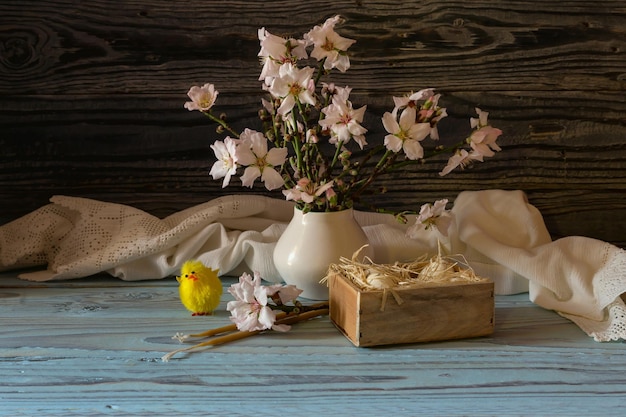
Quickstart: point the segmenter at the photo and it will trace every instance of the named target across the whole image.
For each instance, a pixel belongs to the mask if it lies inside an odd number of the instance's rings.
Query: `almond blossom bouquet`
[[[351,88],[322,80],[334,69],[344,73],[351,66],[347,51],[355,41],[341,36],[334,29],[341,19],[336,15],[307,32],[302,39],[284,38],[270,33],[264,28],[259,29],[261,72],[259,79],[269,98],[262,100],[263,108],[259,113],[264,126],[262,132],[247,128],[238,133],[221,117],[214,115],[212,111],[219,93],[211,83],[192,87],[187,94],[192,101],[185,103],[187,110],[198,110],[218,124],[218,131],[228,133],[224,140],[214,142],[211,146],[217,159],[209,172],[213,179],[222,179],[223,188],[228,186],[233,176],[242,170],[241,181],[243,186],[252,187],[258,178],[270,190],[282,188],[285,199],[294,201],[303,212],[337,211],[350,208],[370,191],[371,184],[381,175],[410,164],[420,164],[424,159],[447,152],[453,153],[439,175],[446,175],[458,167],[462,168],[502,150],[495,142],[503,131],[488,125],[488,113],[476,108],[478,117],[470,119],[471,134],[453,146],[434,146],[426,152],[422,143],[427,137],[436,142],[439,138],[437,124],[447,116],[446,109],[439,106],[440,94],[429,88],[400,97],[393,97],[395,107],[382,115],[382,124],[387,133],[382,143],[367,150],[366,129],[362,124],[367,106],[355,108],[350,100]],[[428,207],[421,214],[434,214],[442,212]],[[317,68],[305,65],[317,61]],[[403,220],[406,212],[397,216]]]

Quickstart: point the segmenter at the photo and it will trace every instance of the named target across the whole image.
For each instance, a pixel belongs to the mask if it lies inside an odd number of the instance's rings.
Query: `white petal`
[[[280,106],[277,111],[280,115],[284,116],[285,114],[290,112],[293,108],[295,104],[295,98],[291,95],[287,95],[282,101],[281,105]]]
[[[245,169],[244,173],[241,177],[242,184],[243,186],[252,187],[254,182],[256,178],[260,177],[261,173],[259,167],[255,166],[250,166]]]
[[[423,149],[420,143],[416,140],[409,139],[404,142],[403,147],[404,151],[407,156],[407,158],[411,160],[415,160],[419,159],[423,157]]]
[[[276,316],[274,312],[268,307],[262,307],[259,313],[258,320],[261,325],[262,325],[264,329],[271,329],[274,324],[276,320]]]
[[[405,131],[409,131],[415,123],[416,119],[416,110],[412,107],[406,107],[402,112],[400,116],[399,123],[400,127]]]
[[[273,166],[278,166],[282,165],[285,161],[287,156],[288,150],[287,148],[273,148],[268,151],[266,158],[266,161]]]
[[[423,140],[428,136],[431,131],[430,123],[417,123],[410,127],[408,131],[408,136],[413,139],[419,141]]]
[[[272,329],[273,330],[281,332],[286,332],[290,330],[291,328],[291,326],[286,324],[282,324],[276,325],[276,324],[271,327]]]
[[[358,109],[353,111],[352,116],[352,118],[360,123],[363,121],[364,116],[367,106],[362,106],[362,107]]]
[[[402,148],[402,142],[397,136],[390,134],[391,135],[386,135],[384,139],[384,144],[386,148],[396,153],[400,151]]]
[[[384,114],[382,119],[383,125],[387,132],[392,133],[392,134],[397,133],[400,131],[400,127],[395,119],[391,113],[388,112],[384,113]]]
[[[284,185],[284,181],[280,174],[274,169],[269,167],[265,167],[262,174],[262,180],[268,190],[273,190],[281,187]]]
[[[251,165],[256,163],[257,158],[254,154],[252,150],[248,145],[244,143],[237,147],[236,156],[237,160],[241,165],[246,166]]]
[[[228,173],[228,170],[222,160],[217,160],[213,165],[209,173],[209,175],[211,175],[214,180],[222,178]]]

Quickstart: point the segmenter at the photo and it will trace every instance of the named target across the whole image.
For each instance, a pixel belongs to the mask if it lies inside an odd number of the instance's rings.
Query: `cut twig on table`
[[[252,331],[238,331],[236,325],[234,324],[212,329],[201,333],[185,335],[178,333],[172,338],[183,342],[191,338],[197,338],[210,337],[222,334],[222,335],[200,343],[173,351],[163,356],[162,360],[166,362],[175,355],[179,353],[188,352],[204,347],[224,344],[249,337],[265,331],[266,330]],[[292,313],[277,313],[275,324],[285,324],[289,325],[321,316],[329,314],[328,303],[320,303],[308,307],[309,310],[298,314]]]

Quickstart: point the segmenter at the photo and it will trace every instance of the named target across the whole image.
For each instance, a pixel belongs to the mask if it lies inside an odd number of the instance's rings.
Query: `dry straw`
[[[399,305],[403,302],[398,292],[401,289],[415,288],[466,282],[483,282],[488,280],[477,276],[461,255],[442,255],[443,250],[440,244],[438,254],[430,258],[424,256],[414,261],[401,263],[397,262],[393,264],[376,264],[369,257],[365,257],[363,262],[357,261],[358,255],[365,246],[353,254],[352,259],[341,257],[339,263],[330,265],[327,275],[321,282],[327,282],[330,276],[337,275],[347,278],[361,290],[370,291],[383,291],[383,296],[381,307],[383,312],[389,292]]]

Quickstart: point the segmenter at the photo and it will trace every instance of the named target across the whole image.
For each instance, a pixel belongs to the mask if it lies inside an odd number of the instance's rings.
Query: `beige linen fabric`
[[[274,282],[281,280],[272,263],[272,249],[293,214],[293,205],[282,200],[250,195],[233,195],[219,198],[160,219],[132,207],[80,198],[61,196],[52,197],[51,203],[15,221],[0,227],[0,270],[40,267],[47,269],[21,274],[21,278],[38,281],[79,278],[102,272],[127,280],[157,279],[175,275],[184,261],[195,257],[222,274],[238,275],[243,271],[259,271],[264,279]],[[407,226],[398,224],[390,215],[355,211],[355,216],[364,229],[374,249],[376,262],[385,263],[415,259],[425,253],[434,255],[440,239],[449,253],[463,255],[478,274],[494,279],[497,294],[510,294],[529,291],[531,300],[543,307],[554,310],[573,321],[597,341],[626,339],[626,307],[621,297],[626,291],[626,251],[604,242],[577,236],[552,241],[538,210],[529,203],[522,191],[487,190],[476,192],[464,192],[459,195],[452,210],[454,219],[447,239],[436,232],[425,231],[413,240],[405,236]]]

